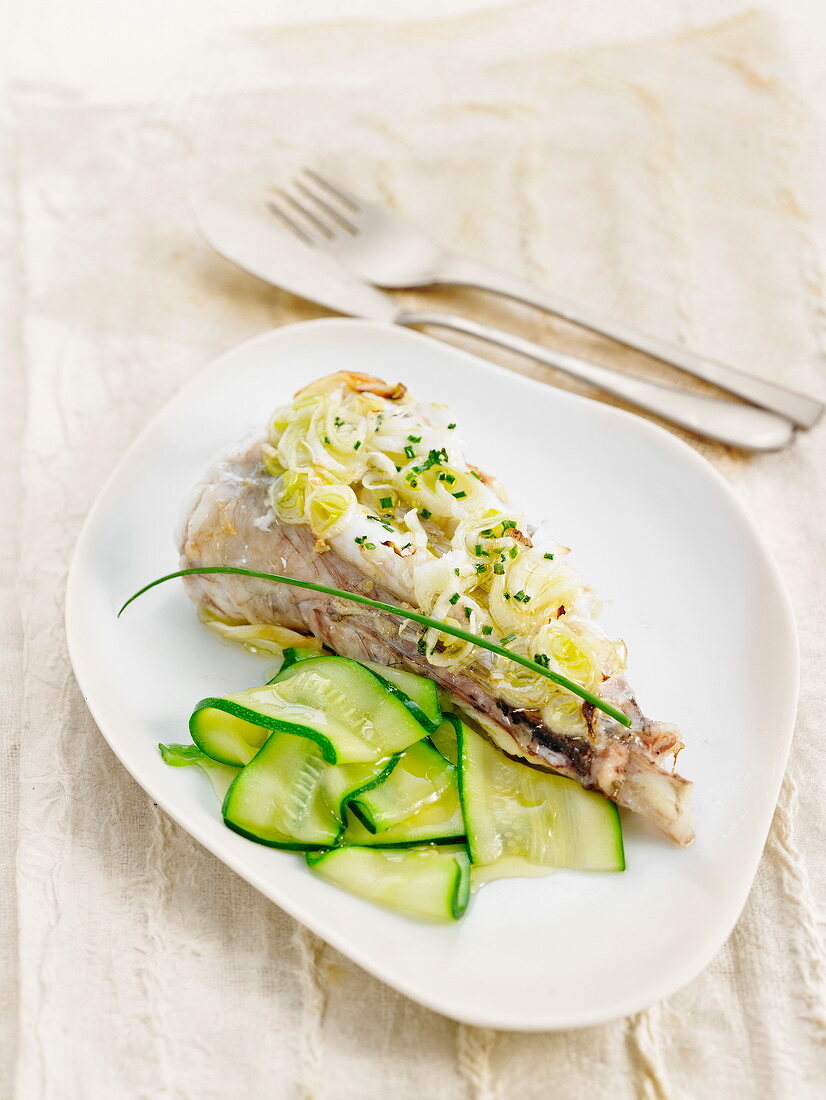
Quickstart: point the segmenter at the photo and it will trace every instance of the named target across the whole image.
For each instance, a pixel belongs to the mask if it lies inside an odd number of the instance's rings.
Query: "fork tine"
[[[354,236],[358,233],[357,227],[349,219],[334,208],[323,198],[309,188],[299,179],[293,180],[293,186],[297,189],[309,200],[314,203],[344,230]]]
[[[268,210],[285,225],[287,229],[302,240],[307,244],[316,247],[317,241],[306,232],[304,228],[280,206],[273,200],[268,200],[266,204]]]
[[[305,167],[303,173],[324,189],[327,193],[345,204],[352,212],[357,213],[362,209],[359,200],[353,195],[347,192],[338,185],[332,183],[320,175],[312,169]]]
[[[276,193],[302,218],[314,229],[330,242],[335,237],[335,233],[324,219],[319,217],[318,212],[311,210],[284,187],[275,187]]]

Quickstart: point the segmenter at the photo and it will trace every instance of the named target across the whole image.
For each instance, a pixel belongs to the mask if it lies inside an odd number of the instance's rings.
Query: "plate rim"
[[[784,747],[771,778],[772,810],[755,869],[756,875],[771,825],[793,741],[800,685],[800,645],[794,607],[780,569],[761,531],[720,470],[686,442],[658,424],[626,410],[517,373],[455,345],[393,323],[338,317],[326,317],[293,322],[263,331],[222,351],[194,373],[152,413],[101,485],[82,524],[71,557],[65,589],[64,627],[68,654],[80,691],[100,734],[123,767],[153,801],[203,847],[280,908],[376,978],[429,1010],[469,1025],[507,1031],[544,1032],[584,1028],[624,1018],[678,992],[703,971],[728,940],[746,904],[755,876],[733,915],[689,964],[669,970],[668,977],[649,982],[641,994],[630,993],[621,1003],[614,1002],[610,1008],[567,1012],[557,1009],[544,1018],[528,1017],[504,1019],[493,1011],[474,1011],[473,1006],[448,1004],[438,996],[432,998],[406,981],[392,976],[364,950],[345,941],[336,928],[320,928],[313,915],[289,895],[273,897],[272,884],[249,868],[241,870],[233,854],[222,851],[198,824],[187,820],[187,811],[179,812],[171,799],[134,774],[119,751],[117,740],[111,741],[87,693],[81,645],[73,627],[80,563],[99,514],[107,506],[112,487],[163,413],[182,402],[213,375],[222,372],[226,360],[261,344],[274,343],[297,330],[345,327],[367,333],[378,330],[438,348],[439,353],[473,361],[475,367],[512,378],[529,388],[550,389],[562,403],[587,404],[592,412],[633,424],[634,429],[676,452],[715,483],[748,532],[773,580],[788,634],[790,668],[789,697],[784,703]]]

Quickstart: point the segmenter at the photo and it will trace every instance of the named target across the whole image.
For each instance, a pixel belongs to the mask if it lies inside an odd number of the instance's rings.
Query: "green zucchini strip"
[[[426,739],[411,746],[401,753],[396,765],[384,781],[359,792],[349,800],[349,808],[371,833],[379,833],[393,826],[401,824],[429,805],[433,804],[452,786],[458,790],[456,771]]]
[[[339,841],[342,846],[361,846],[383,848],[403,848],[423,844],[454,844],[465,840],[465,826],[458,793],[458,785],[452,784],[434,801],[424,806],[414,814],[401,822],[374,833],[351,812],[347,815],[346,828]]]
[[[315,872],[331,882],[361,897],[404,913],[435,920],[457,920],[463,915],[470,897],[470,864],[464,849],[453,850],[425,847],[393,852],[360,847],[349,847],[323,852],[307,852],[306,861]]]
[[[229,828],[250,839],[275,848],[298,850],[325,848],[335,844],[343,830],[342,822],[324,797],[323,776],[326,766],[319,745],[306,738],[278,732],[271,735],[250,763],[241,770],[228,790],[222,808],[224,820]]]
[[[238,773],[239,769],[216,761],[204,753],[194,744],[159,744],[158,746],[163,762],[172,767],[195,766],[206,775],[220,803],[222,803],[228,789]]]
[[[199,701],[189,723],[193,741],[208,755],[224,763],[245,765],[265,741],[268,731],[289,732],[316,741],[327,763],[373,762],[399,752],[423,738],[427,732],[405,705],[398,690],[390,690],[383,680],[357,662],[337,656],[324,656],[293,664],[268,685],[255,687],[224,697],[212,697]]]
[[[616,805],[598,793],[584,789],[574,780],[525,765],[508,757],[462,721],[457,721],[459,752],[459,790],[471,860],[476,865],[490,865],[501,859],[505,866],[519,860],[530,866],[574,869],[592,871],[623,871],[625,864],[621,823]]]

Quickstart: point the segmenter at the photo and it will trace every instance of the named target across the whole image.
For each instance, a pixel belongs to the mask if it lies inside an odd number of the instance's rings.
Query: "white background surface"
[[[435,19],[501,5],[410,3],[30,3],[5,3],[0,62],[13,80],[0,131],[0,499],[12,508],[2,544],[0,723],[5,753],[0,785],[0,1085],[21,1097],[420,1097],[572,1097],[815,1097],[826,1073],[823,947],[820,926],[826,838],[822,714],[824,691],[824,428],[785,455],[744,462],[720,448],[704,448],[767,533],[797,605],[804,659],[801,713],[789,774],[751,899],[727,947],[685,992],[625,1022],[561,1035],[509,1036],[456,1026],[411,1005],[324,948],[190,841],[134,787],[92,726],[66,663],[61,624],[62,589],[73,538],[109,467],[172,391],[219,350],[266,327],[315,312],[242,279],[205,255],[187,225],[179,163],[191,125],[216,140],[195,102],[194,82],[233,124],[221,135],[227,156],[285,134],[300,152],[332,130],[336,170],[387,200],[427,215],[454,242],[751,368],[824,395],[824,344],[826,17],[819,2],[770,3],[777,29],[761,30],[752,16],[716,32],[702,29],[747,7],[732,3],[587,2],[516,5],[501,34],[486,15],[449,28]],[[583,55],[592,46],[668,36],[689,27],[679,44]],[[421,76],[402,102],[383,51]],[[513,61],[536,47],[548,59],[514,74]],[[548,140],[569,154],[551,170],[540,154]],[[455,86],[445,79],[446,50],[468,76]],[[371,126],[386,100],[396,109],[395,128]],[[264,31],[335,20],[338,31]],[[522,229],[510,205],[521,195],[528,205]],[[526,329],[546,339],[553,329],[531,317]],[[262,98],[232,97],[233,80]],[[258,28],[239,42],[236,27]],[[393,20],[416,22],[398,34]]]

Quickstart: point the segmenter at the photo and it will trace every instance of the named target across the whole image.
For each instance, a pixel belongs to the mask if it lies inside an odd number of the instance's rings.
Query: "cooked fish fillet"
[[[549,726],[539,708],[513,705],[497,689],[482,655],[457,667],[431,663],[418,638],[394,617],[332,597],[242,576],[208,575],[185,579],[192,600],[232,622],[276,624],[318,638],[339,655],[403,667],[435,679],[504,751],[535,766],[550,768],[606,795],[616,803],[648,819],[680,846],[694,839],[689,810],[691,784],[671,769],[682,745],[675,727],[650,721],[642,713],[620,671],[606,676],[597,693],[630,717],[629,729],[587,704],[582,705],[582,730],[575,734]],[[365,536],[320,539],[307,523],[280,521],[272,507],[273,475],[266,467],[269,452],[266,440],[244,443],[216,463],[200,486],[181,530],[181,567],[235,565],[309,580],[406,606],[416,606],[413,573],[417,563],[400,551],[395,536],[372,548],[380,557],[363,554]],[[399,388],[386,400],[399,400]]]

